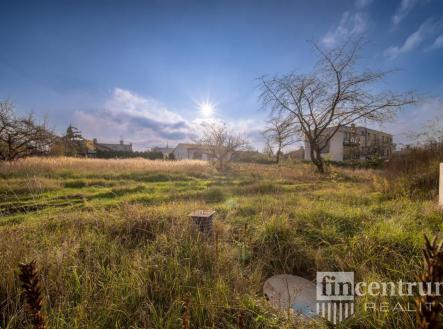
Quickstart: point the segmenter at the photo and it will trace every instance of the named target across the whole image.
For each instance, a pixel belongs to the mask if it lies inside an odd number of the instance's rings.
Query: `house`
[[[207,146],[199,144],[195,144],[179,143],[173,151],[174,157],[176,160],[191,159],[210,160],[213,158]]]
[[[104,143],[98,143],[97,139],[95,138],[94,137],[93,142],[96,151],[109,152],[133,152],[132,145],[132,143],[128,144],[124,144],[124,143],[123,139],[122,141],[121,139],[119,144]]]
[[[392,135],[381,131],[379,131],[364,127],[350,126],[345,126],[340,128],[332,137],[325,146],[321,152],[323,158],[333,161],[340,161],[354,159],[360,159],[379,158],[386,159],[391,156],[394,148]],[[304,160],[310,160],[310,143],[305,139],[305,145]],[[334,131],[336,127],[330,127],[325,132],[325,137]]]
[[[172,152],[173,154],[174,148],[171,148],[167,146],[165,147],[152,147],[151,150],[153,152],[158,152],[163,154],[163,159],[167,159]]]

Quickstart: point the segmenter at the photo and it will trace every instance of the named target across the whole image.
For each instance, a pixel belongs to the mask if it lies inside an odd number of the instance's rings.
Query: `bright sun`
[[[209,101],[207,101],[199,103],[199,110],[202,116],[207,117],[211,117],[213,114],[215,110],[215,105],[213,104]]]

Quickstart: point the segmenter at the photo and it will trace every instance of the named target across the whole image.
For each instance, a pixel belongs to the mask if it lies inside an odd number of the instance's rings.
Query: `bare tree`
[[[10,128],[11,123],[13,114],[12,109],[12,105],[10,102],[6,101],[0,101],[0,135],[4,134],[8,128]]]
[[[415,99],[411,93],[399,94],[390,91],[374,92],[373,85],[383,79],[389,72],[379,72],[367,70],[359,71],[355,68],[361,46],[361,41],[349,41],[338,47],[326,50],[313,43],[320,58],[311,74],[299,74],[293,73],[268,79],[262,78],[262,89],[261,98],[265,106],[270,106],[272,113],[284,114],[292,118],[296,124],[300,134],[304,137],[308,144],[309,150],[306,150],[319,172],[324,173],[324,162],[321,156],[322,151],[328,144],[330,140],[341,127],[363,121],[375,121],[381,122],[393,117],[397,111],[405,105],[413,103]]]
[[[41,123],[37,123],[34,119],[32,115],[25,117],[18,117],[13,113],[13,104],[7,101],[2,101],[0,104],[0,159],[9,161],[30,155],[41,154],[47,152],[54,139],[54,135],[48,128],[45,122]]]
[[[273,159],[274,157],[274,152],[273,145],[271,139],[268,135],[264,134],[263,135],[265,144],[263,148],[262,153],[269,159]]]
[[[231,132],[226,124],[220,124],[214,123],[205,125],[205,130],[201,139],[200,142],[207,150],[210,156],[217,161],[219,169],[224,171],[226,162],[230,161],[234,152],[244,149],[247,145],[247,141],[241,136]]]
[[[294,129],[294,123],[292,119],[287,117],[280,116],[269,119],[267,127],[263,133],[266,141],[267,147],[273,151],[275,146],[276,149],[275,154],[277,164],[280,162],[281,156],[284,148],[292,144],[296,141],[296,129]]]
[[[416,141],[417,144],[422,145],[428,145],[438,143],[443,143],[443,119],[438,116],[426,122],[421,128],[421,132],[413,132],[409,133],[407,137],[412,140]]]

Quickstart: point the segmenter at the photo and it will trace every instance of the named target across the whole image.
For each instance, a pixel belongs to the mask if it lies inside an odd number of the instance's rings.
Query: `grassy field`
[[[169,162],[142,160],[92,160],[62,158],[58,159],[29,159],[12,164],[0,163],[0,328],[24,328],[27,322],[18,277],[18,264],[35,259],[41,271],[45,303],[44,308],[49,328],[181,328],[184,316],[189,317],[191,328],[239,328],[239,315],[247,328],[302,328],[305,324],[271,310],[261,293],[263,282],[271,275],[283,273],[295,274],[314,280],[316,271],[355,271],[356,280],[414,280],[420,269],[423,234],[434,234],[442,229],[443,218],[434,201],[416,201],[405,198],[391,198],[382,193],[384,182],[377,172],[359,170],[333,169],[325,176],[318,176],[308,164],[282,165],[234,165],[228,173],[220,174],[203,161]],[[339,326],[361,328],[414,328],[414,312],[376,312],[359,309],[364,299],[357,301],[357,313]],[[215,222],[216,239],[206,239],[195,234],[191,228],[187,214],[196,209],[213,209],[217,211]],[[305,325],[314,328],[328,327],[319,321]],[[400,300],[392,298],[385,301],[394,304]]]

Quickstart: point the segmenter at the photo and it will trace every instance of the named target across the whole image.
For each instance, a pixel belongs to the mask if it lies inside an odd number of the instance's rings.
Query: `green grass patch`
[[[238,310],[243,312],[247,328],[301,328],[300,324],[288,321],[285,315],[272,310],[261,293],[263,283],[272,274],[290,273],[314,280],[316,271],[354,271],[358,280],[399,280],[414,279],[421,269],[421,251],[424,233],[431,235],[443,230],[443,216],[432,201],[403,196],[389,197],[378,186],[376,172],[339,169],[327,176],[318,176],[306,163],[292,166],[254,165],[234,166],[228,173],[222,174],[209,171],[146,171],[139,168],[125,171],[120,164],[119,171],[92,169],[40,169],[27,176],[21,171],[0,177],[0,327],[15,329],[28,325],[21,298],[21,290],[17,275],[19,263],[37,259],[43,280],[45,301],[44,310],[50,328],[181,328],[185,301],[191,296],[190,307],[191,328],[237,328]],[[390,313],[362,313],[343,323],[343,327],[368,328],[414,328],[413,317]],[[197,209],[215,209],[214,239],[196,234],[187,215]],[[327,328],[324,323],[318,322],[312,328]]]

